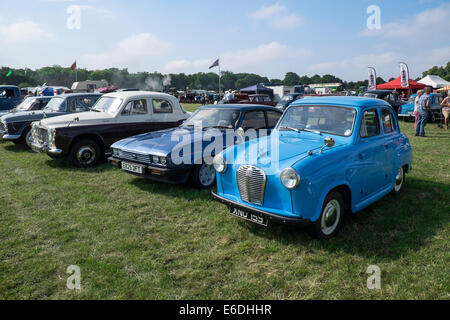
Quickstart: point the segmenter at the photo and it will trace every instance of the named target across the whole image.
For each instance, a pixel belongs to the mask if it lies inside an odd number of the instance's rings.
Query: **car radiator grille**
[[[261,169],[254,166],[244,165],[240,166],[236,174],[237,178],[238,187],[240,194],[241,199],[246,202],[261,205],[263,204],[266,182],[266,176],[265,172]]]
[[[145,155],[134,153],[123,151],[122,152],[119,158],[120,158],[124,160],[136,161],[141,163],[150,164],[151,164],[151,160],[150,155]]]
[[[39,145],[43,145],[48,143],[48,134],[47,130],[39,127],[37,127],[34,132],[33,137],[34,139],[35,137],[36,141]]]

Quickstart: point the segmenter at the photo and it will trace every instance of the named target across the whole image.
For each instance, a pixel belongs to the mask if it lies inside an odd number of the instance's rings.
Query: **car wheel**
[[[31,142],[32,134],[31,129],[27,129],[25,133],[22,136],[21,143],[27,147],[31,149]]]
[[[320,239],[328,239],[334,237],[337,233],[342,225],[345,211],[344,203],[342,195],[338,192],[334,191],[327,195],[324,201],[319,219],[312,224],[310,230],[310,234],[314,237]]]
[[[101,157],[101,149],[99,145],[95,141],[91,140],[83,140],[76,143],[71,149],[69,155],[69,162],[73,165],[77,167],[91,167],[96,165],[99,161]]]
[[[194,186],[198,188],[205,189],[211,188],[214,184],[216,179],[216,173],[214,168],[213,165],[203,164],[201,165],[195,165],[191,175],[191,181]]]
[[[397,194],[401,192],[403,188],[405,181],[406,176],[405,171],[403,167],[400,167],[397,174],[394,187],[392,192],[393,194]]]

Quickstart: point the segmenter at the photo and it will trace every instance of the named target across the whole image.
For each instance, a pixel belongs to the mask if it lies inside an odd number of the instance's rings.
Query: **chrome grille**
[[[244,165],[240,166],[236,174],[239,192],[242,200],[249,203],[253,203],[259,205],[263,204],[266,182],[266,176],[265,172],[261,169],[254,166]]]
[[[33,133],[33,140],[38,144],[42,146],[43,145],[48,143],[48,132],[46,129],[39,127],[35,127]]]
[[[151,164],[151,160],[150,155],[144,155],[130,152],[124,151],[122,151],[119,157],[120,159],[134,161],[141,162],[139,163]]]

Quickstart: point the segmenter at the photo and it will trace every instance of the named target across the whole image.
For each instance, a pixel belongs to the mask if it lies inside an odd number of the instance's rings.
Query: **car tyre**
[[[26,147],[30,149],[31,149],[31,137],[32,135],[31,128],[27,128],[23,133],[21,137],[20,143],[24,145]]]
[[[99,162],[102,157],[101,153],[101,149],[97,142],[90,140],[82,140],[74,144],[70,151],[68,159],[71,164],[76,167],[84,168],[88,167],[92,167],[99,163]]]
[[[393,194],[400,194],[403,189],[405,183],[406,177],[406,173],[404,167],[400,167],[398,173],[397,173],[394,187],[392,191]]]
[[[333,237],[337,234],[343,223],[345,211],[343,196],[338,191],[333,191],[328,194],[325,199],[322,208],[321,214],[318,220],[313,223],[310,227],[310,234],[314,237],[321,240],[325,239],[329,239]]]
[[[213,187],[215,183],[216,179],[216,174],[213,165],[203,164],[201,165],[195,165],[191,173],[191,183],[194,187],[202,189],[208,189]]]

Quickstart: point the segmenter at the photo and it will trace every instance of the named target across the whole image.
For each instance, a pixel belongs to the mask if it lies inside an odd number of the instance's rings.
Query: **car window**
[[[147,103],[148,102],[144,99],[140,99],[142,100],[137,100],[131,101],[126,105],[122,112],[122,115],[144,115],[148,114]]]
[[[380,128],[379,123],[378,114],[377,110],[373,109],[374,110],[368,110],[364,112],[363,117],[361,124],[360,135],[363,139],[364,138],[380,135]]]
[[[264,112],[262,111],[247,111],[245,115],[243,120],[241,126],[244,130],[253,129],[257,130],[259,129],[266,128],[266,124]]]
[[[88,107],[83,103],[82,98],[76,98],[68,100],[69,112],[75,113],[76,112],[80,112],[87,111],[88,109]]]
[[[84,97],[86,98],[82,98],[81,101],[86,107],[90,109],[95,103],[97,99],[98,98],[90,97]]]
[[[265,102],[270,102],[271,100],[269,96],[264,96],[263,98]]]
[[[392,114],[389,110],[383,108],[382,113],[383,129],[384,133],[390,133],[394,131],[395,131],[395,123]]]
[[[152,99],[153,108],[153,112],[156,113],[173,113],[173,108],[170,102],[166,100],[160,99]]]
[[[271,111],[267,111],[267,112],[268,128],[274,128],[278,122],[279,119],[281,115],[280,113]]]
[[[17,97],[16,96],[16,91],[13,89],[0,89],[0,97],[7,98]]]

